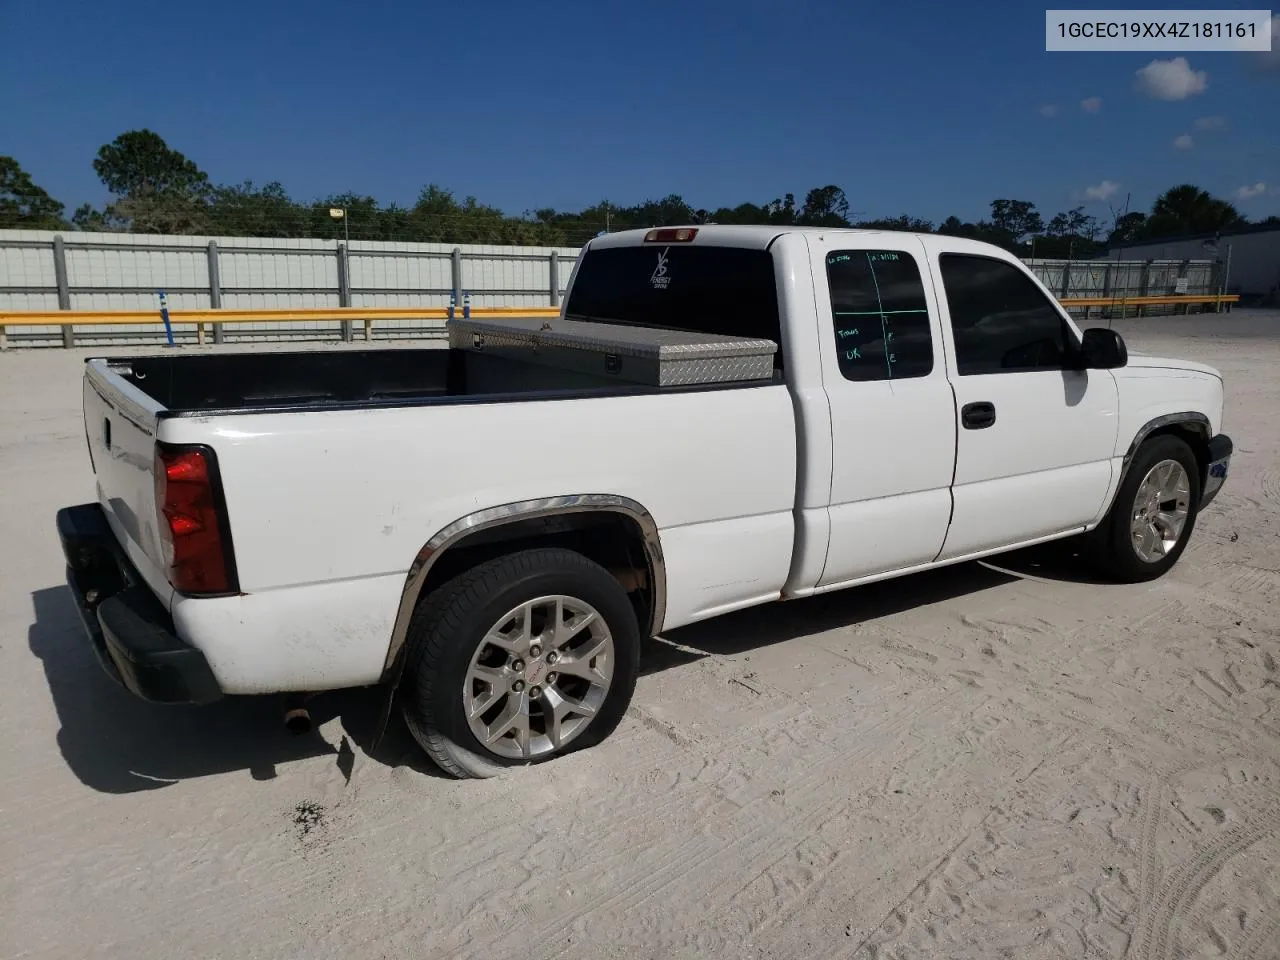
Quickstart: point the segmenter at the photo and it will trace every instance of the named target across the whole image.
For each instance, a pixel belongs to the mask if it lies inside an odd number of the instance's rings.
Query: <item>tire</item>
[[[436,589],[418,607],[409,626],[401,702],[403,715],[414,738],[443,771],[457,778],[489,778],[510,767],[538,763],[599,744],[614,731],[629,706],[638,676],[640,637],[636,614],[624,589],[605,569],[580,554],[556,547],[521,551],[483,563]],[[562,633],[557,644],[546,631],[559,610],[571,631]],[[474,722],[468,719],[468,706],[479,710]]]
[[[1091,536],[1094,560],[1106,575],[1121,583],[1147,582],[1163,576],[1180,558],[1195,527],[1201,490],[1198,462],[1190,446],[1177,436],[1161,435],[1144,442],[1136,453],[1108,514]],[[1147,491],[1159,491],[1161,480],[1170,475],[1177,482],[1177,493],[1168,495],[1159,503],[1161,507],[1177,506],[1174,510],[1161,510],[1154,525],[1144,523],[1142,536],[1134,532],[1138,511],[1148,512],[1152,501]],[[1183,511],[1181,527],[1175,531],[1169,524]],[[1154,537],[1156,530],[1163,534],[1164,542],[1156,549]],[[1149,539],[1145,531],[1148,526],[1153,530]],[[1155,483],[1154,487],[1146,486],[1149,480]],[[1185,476],[1179,477],[1178,468]]]

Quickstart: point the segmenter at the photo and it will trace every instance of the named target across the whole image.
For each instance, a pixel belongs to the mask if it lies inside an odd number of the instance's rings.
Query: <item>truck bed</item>
[[[159,354],[98,360],[114,373],[164,407],[161,417],[348,408],[371,406],[411,406],[452,402],[632,394],[762,385],[758,382],[656,388],[619,381],[606,375],[557,368],[496,355],[456,349],[426,348],[323,351],[219,353],[186,355]]]

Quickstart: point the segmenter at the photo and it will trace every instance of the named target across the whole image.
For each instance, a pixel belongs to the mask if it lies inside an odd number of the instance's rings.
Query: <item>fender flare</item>
[[[1203,434],[1206,441],[1211,440],[1212,428],[1208,416],[1197,411],[1184,411],[1158,416],[1148,421],[1138,430],[1124,455],[1112,500],[1106,512],[1109,513],[1127,476],[1133,459],[1141,445],[1156,431],[1164,427],[1182,424],[1190,425]]]
[[[407,638],[408,627],[431,569],[444,553],[471,534],[520,521],[578,513],[612,513],[622,515],[635,522],[641,531],[647,561],[652,571],[651,583],[652,599],[651,623],[653,633],[659,630],[665,615],[666,593],[666,574],[658,527],[650,513],[639,503],[629,498],[611,494],[580,494],[526,500],[484,509],[455,520],[432,536],[419,552],[409,570],[398,608],[384,665],[383,680],[391,679],[398,684],[402,651]]]

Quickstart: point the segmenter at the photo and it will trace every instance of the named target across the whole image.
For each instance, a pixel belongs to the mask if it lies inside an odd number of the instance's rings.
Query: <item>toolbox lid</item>
[[[456,318],[445,323],[448,330],[479,336],[494,335],[506,342],[517,341],[533,346],[556,347],[667,360],[685,360],[770,355],[777,353],[778,345],[769,339],[732,337],[702,332],[555,318]]]

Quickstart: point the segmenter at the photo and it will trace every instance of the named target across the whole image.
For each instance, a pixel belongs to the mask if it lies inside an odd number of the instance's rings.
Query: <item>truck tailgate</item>
[[[118,541],[152,590],[168,606],[173,592],[164,572],[163,548],[158,529],[154,469],[159,404],[112,370],[108,360],[90,360],[86,365],[83,386],[83,408],[87,440],[97,487],[97,496]]]

